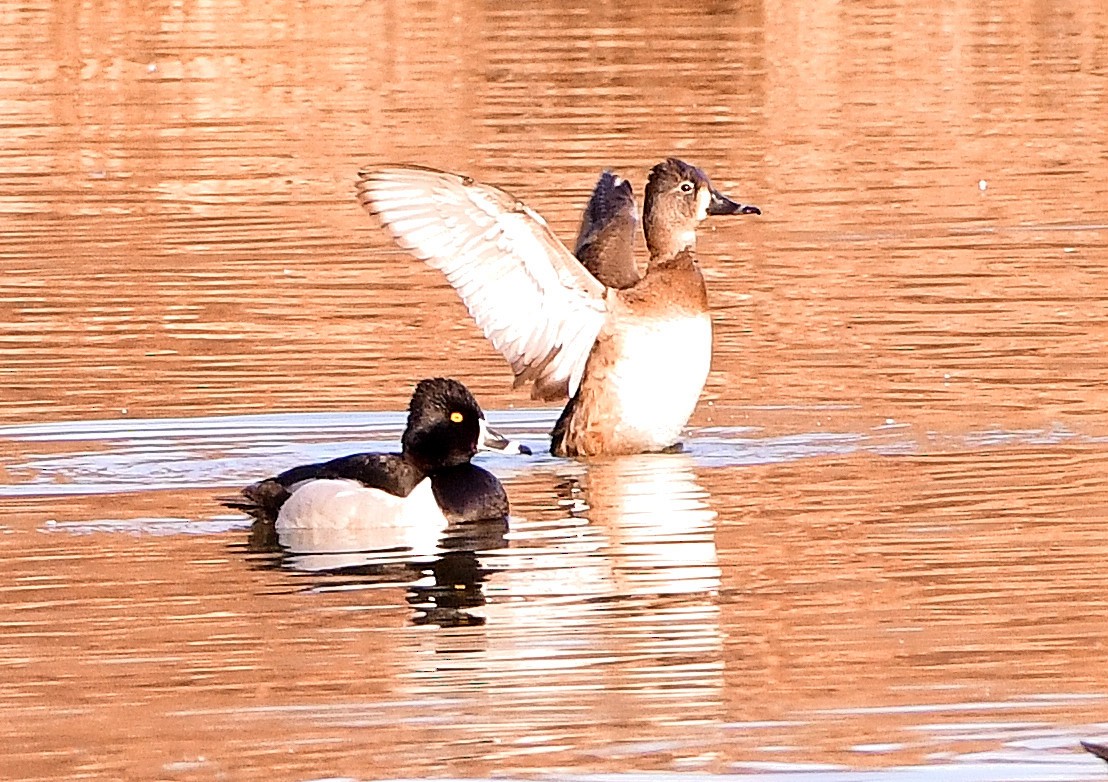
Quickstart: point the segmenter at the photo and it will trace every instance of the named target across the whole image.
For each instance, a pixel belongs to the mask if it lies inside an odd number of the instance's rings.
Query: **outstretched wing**
[[[359,202],[388,228],[399,245],[445,274],[490,342],[511,364],[518,385],[533,381],[532,398],[554,399],[575,394],[589,353],[605,318],[605,287],[595,279],[554,235],[539,215],[504,191],[458,175],[417,167],[373,167],[360,171],[357,187]]]

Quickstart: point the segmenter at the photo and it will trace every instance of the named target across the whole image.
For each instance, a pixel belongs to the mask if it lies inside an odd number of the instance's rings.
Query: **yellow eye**
[[[464,418],[463,414],[455,411],[450,414],[450,420],[455,423],[461,423]]]

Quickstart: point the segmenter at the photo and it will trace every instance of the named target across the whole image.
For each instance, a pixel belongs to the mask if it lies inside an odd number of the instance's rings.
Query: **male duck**
[[[650,257],[645,276],[639,277],[633,259],[634,201],[629,184],[608,173],[602,176],[584,217],[577,245],[585,266],[553,234],[538,214],[504,191],[463,176],[419,167],[374,167],[359,172],[359,202],[386,225],[400,246],[444,272],[485,334],[513,366],[517,386],[531,381],[533,399],[570,398],[552,433],[551,453],[560,456],[585,456],[660,451],[674,448],[706,382],[711,356],[711,328],[705,284],[695,256],[696,226],[709,215],[760,214],[758,207],[740,205],[715,191],[703,171],[672,157],[652,168],[645,192],[643,224]]]
[[[509,505],[504,488],[493,474],[469,462],[479,448],[531,452],[489,429],[477,401],[463,384],[453,379],[436,378],[419,381],[411,400],[400,454],[361,453],[294,468],[244,488],[240,496],[224,504],[245,511],[259,521],[274,523],[278,531],[418,524],[445,527],[448,522],[500,519],[508,517]]]

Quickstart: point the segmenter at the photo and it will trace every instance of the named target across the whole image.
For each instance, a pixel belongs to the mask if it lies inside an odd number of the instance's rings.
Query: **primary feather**
[[[401,247],[444,273],[487,338],[512,366],[518,384],[533,382],[532,397],[550,400],[576,394],[587,357],[600,331],[606,312],[605,289],[552,233],[541,216],[504,191],[458,175],[417,167],[384,167],[361,170],[358,185],[359,200],[368,211],[378,216]]]

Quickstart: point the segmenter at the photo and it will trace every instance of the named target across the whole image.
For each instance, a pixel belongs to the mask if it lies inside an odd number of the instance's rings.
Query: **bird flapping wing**
[[[575,395],[590,351],[606,315],[605,289],[562,244],[539,215],[505,191],[456,174],[415,167],[371,167],[360,171],[357,186],[359,202],[385,225],[401,247],[445,274],[483,333],[512,366],[517,385],[533,382],[533,398],[552,399]]]

